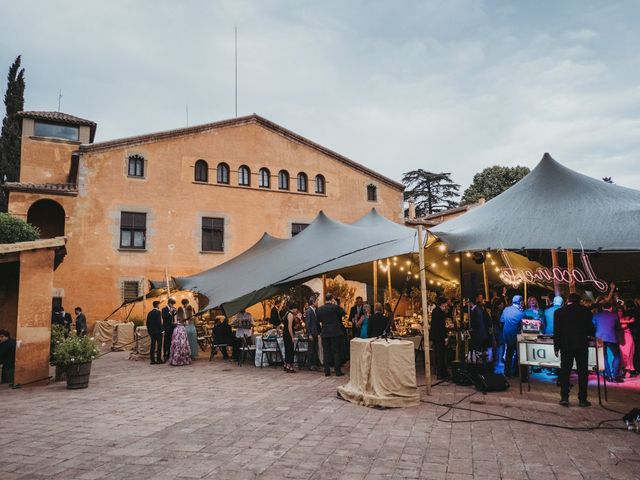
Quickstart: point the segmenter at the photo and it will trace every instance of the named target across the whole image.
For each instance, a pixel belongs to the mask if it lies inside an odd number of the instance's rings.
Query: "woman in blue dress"
[[[364,338],[364,339],[368,338],[368,324],[371,312],[371,308],[369,304],[364,304],[363,309],[363,313],[357,323],[359,330],[360,334],[360,338]]]

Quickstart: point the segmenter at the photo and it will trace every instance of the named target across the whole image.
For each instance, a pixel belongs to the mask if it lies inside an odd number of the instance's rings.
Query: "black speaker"
[[[462,283],[462,296],[465,298],[474,298],[478,290],[478,275],[474,272],[467,272],[463,274]]]
[[[480,374],[476,375],[476,379],[475,384],[477,390],[484,393],[486,392],[503,391],[508,389],[510,385],[506,378],[503,374]]]

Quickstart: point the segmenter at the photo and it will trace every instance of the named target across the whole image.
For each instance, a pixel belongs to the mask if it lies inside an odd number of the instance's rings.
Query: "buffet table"
[[[420,398],[417,388],[415,365],[414,343],[410,341],[390,339],[363,339],[357,338],[350,341],[350,380],[346,385],[338,387],[338,395],[345,400],[367,406],[396,407],[414,406],[419,404]]]

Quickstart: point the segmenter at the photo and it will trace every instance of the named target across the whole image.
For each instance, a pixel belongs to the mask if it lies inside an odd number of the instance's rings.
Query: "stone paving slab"
[[[422,400],[444,404],[462,400],[459,406],[477,411],[454,410],[426,403],[406,409],[371,409],[347,403],[336,397],[336,387],[347,380],[307,371],[287,374],[278,369],[237,365],[217,359],[210,363],[204,356],[191,366],[175,367],[128,360],[128,353],[111,353],[94,362],[89,389],[77,391],[67,390],[62,383],[12,390],[3,386],[0,390],[0,479],[86,479],[316,479],[372,480],[377,479],[640,479],[640,435],[613,429],[576,431],[497,419],[486,412],[565,426],[590,426],[607,419],[616,419],[607,427],[622,426],[618,415],[595,406],[595,390],[590,391],[593,408],[563,408],[557,405],[558,391],[554,384],[536,383],[520,396],[517,386],[506,392],[470,396],[472,388],[441,384]],[[640,380],[609,388],[609,407],[624,412],[640,404]]]

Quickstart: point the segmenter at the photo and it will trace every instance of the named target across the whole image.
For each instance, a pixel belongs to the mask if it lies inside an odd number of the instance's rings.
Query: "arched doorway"
[[[27,218],[27,222],[39,228],[41,239],[51,238],[59,236],[64,236],[65,230],[65,212],[62,206],[53,200],[44,199],[39,200],[32,204],[28,211]]]

